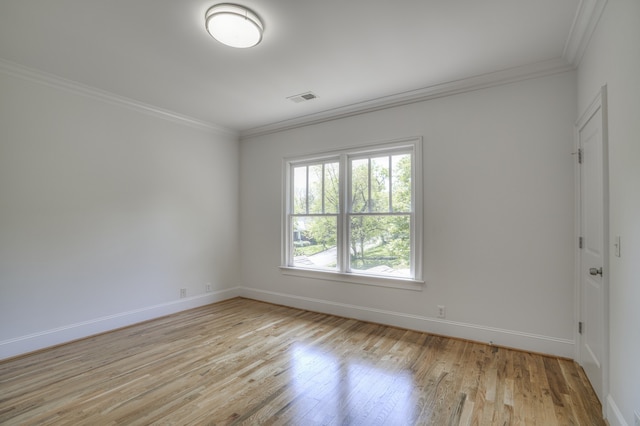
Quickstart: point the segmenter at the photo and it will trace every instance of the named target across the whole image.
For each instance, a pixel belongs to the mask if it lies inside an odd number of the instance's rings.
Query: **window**
[[[363,283],[421,282],[421,241],[422,227],[421,204],[421,139],[413,139],[285,160],[285,196],[283,220],[283,269],[290,273],[303,274],[309,272],[320,278],[350,280]]]

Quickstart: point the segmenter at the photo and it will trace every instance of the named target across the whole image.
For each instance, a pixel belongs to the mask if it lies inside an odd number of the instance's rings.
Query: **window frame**
[[[283,158],[283,187],[281,259],[280,269],[283,274],[326,280],[413,290],[422,290],[424,286],[422,275],[423,252],[422,247],[423,232],[422,165],[422,137],[412,137],[403,139],[356,146],[343,149]],[[404,277],[367,274],[362,271],[352,271],[349,264],[349,222],[352,215],[351,206],[345,202],[351,199],[351,163],[354,159],[375,157],[376,154],[389,155],[411,154],[411,199],[412,203],[410,212],[401,212],[410,217],[410,251],[411,277]],[[328,162],[339,161],[339,210],[337,216],[337,267],[336,271],[301,267],[293,265],[293,233],[290,232],[294,215],[292,205],[294,197],[293,176],[294,167]],[[372,216],[378,214],[373,212]]]

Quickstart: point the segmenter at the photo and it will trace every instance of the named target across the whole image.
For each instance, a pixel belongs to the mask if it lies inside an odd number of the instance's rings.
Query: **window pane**
[[[317,269],[336,270],[337,266],[337,216],[331,216],[311,217],[305,216],[292,218],[293,262],[294,266]]]
[[[325,173],[324,177],[325,181],[325,209],[324,213],[339,213],[339,162],[333,163],[325,163]]]
[[[410,277],[410,260],[411,256],[410,231],[410,215],[392,215],[390,216],[352,216],[350,222],[350,248],[350,269],[355,272],[363,272],[368,274],[403,277]]]
[[[389,199],[390,184],[389,177],[389,156],[371,158],[371,212],[390,212]]]
[[[287,207],[283,218],[291,225],[284,232],[283,258],[287,267],[331,271],[392,278],[421,278],[421,235],[410,234],[420,227],[422,219],[421,201],[413,200],[413,173],[420,168],[422,159],[413,155],[420,150],[418,139],[401,143],[377,144],[368,148],[334,151],[290,160],[287,187]]]
[[[307,194],[307,166],[302,166],[300,167],[294,167],[293,174],[293,213],[298,214],[306,214],[307,212],[306,208]]]
[[[402,155],[396,155],[392,156],[392,206],[394,212],[411,212],[411,154],[404,154]]]
[[[323,200],[323,168],[322,164],[308,166],[309,171],[308,184],[308,202],[309,208],[308,213],[313,214],[319,214],[323,213],[323,208],[322,204]]]
[[[369,169],[368,165],[369,161],[368,159],[361,159],[351,161],[351,212],[368,212],[369,188]]]

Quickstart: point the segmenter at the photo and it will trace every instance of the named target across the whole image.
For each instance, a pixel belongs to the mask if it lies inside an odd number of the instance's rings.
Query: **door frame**
[[[602,396],[605,400],[601,401],[603,415],[606,419],[606,400],[609,395],[609,291],[610,253],[609,246],[610,242],[609,227],[609,188],[608,131],[607,86],[604,85],[589,105],[580,116],[574,127],[574,155],[581,148],[580,139],[580,132],[598,110],[601,111],[601,122],[603,157],[603,201],[603,274],[602,278],[603,292],[603,308],[602,327],[603,331],[602,378]],[[582,319],[582,299],[581,274],[582,268],[587,266],[581,265],[581,249],[577,241],[581,235],[582,224],[581,197],[581,171],[579,162],[575,161],[574,171],[575,217],[575,277],[575,324],[574,333],[576,345],[575,350],[575,359],[582,366],[582,352],[583,336],[579,332],[579,323]]]

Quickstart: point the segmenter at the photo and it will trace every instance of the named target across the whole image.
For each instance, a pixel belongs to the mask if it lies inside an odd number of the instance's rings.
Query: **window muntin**
[[[331,153],[323,157],[284,160],[288,170],[285,185],[287,196],[285,203],[285,241],[283,259],[283,267],[303,270],[336,272],[355,276],[421,280],[420,249],[421,215],[415,211],[417,190],[415,184],[419,169],[420,139]]]

